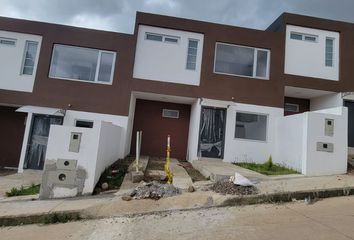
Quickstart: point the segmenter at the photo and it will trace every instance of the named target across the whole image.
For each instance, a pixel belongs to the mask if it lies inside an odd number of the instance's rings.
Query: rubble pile
[[[156,181],[154,181],[147,183],[143,182],[136,188],[133,191],[130,195],[133,199],[152,199],[157,200],[164,197],[169,197],[181,194],[181,190],[177,188],[171,184],[163,184]]]
[[[222,194],[241,195],[250,195],[257,194],[258,192],[256,187],[252,186],[242,186],[234,184],[233,182],[227,179],[226,180],[222,180],[217,182],[212,185],[211,184],[210,190],[214,191],[214,192]]]

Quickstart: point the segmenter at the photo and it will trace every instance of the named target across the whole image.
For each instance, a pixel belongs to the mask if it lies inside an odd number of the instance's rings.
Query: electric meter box
[[[325,119],[325,136],[333,136],[334,132],[334,119]]]
[[[69,148],[69,152],[74,152],[78,153],[80,149],[80,146],[82,133],[76,132],[71,132]]]

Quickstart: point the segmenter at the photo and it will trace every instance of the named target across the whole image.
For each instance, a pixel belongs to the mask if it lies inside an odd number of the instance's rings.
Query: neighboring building
[[[344,171],[343,158],[347,159],[347,151],[354,149],[354,98],[351,93],[354,89],[353,75],[354,57],[353,43],[354,35],[354,24],[284,13],[265,31],[256,30],[145,13],[137,13],[134,35],[124,34],[6,18],[0,18],[0,128],[1,132],[0,167],[15,167],[21,172],[25,168],[42,169],[45,160],[50,124],[92,128],[96,121],[105,121],[121,127],[122,132],[116,147],[119,159],[135,152],[135,131],[143,130],[141,155],[165,156],[166,136],[171,135],[172,157],[193,161],[202,158],[221,159],[228,162],[241,161],[264,162],[271,154],[277,162],[286,164],[310,175],[339,173]],[[314,167],[306,164],[306,159],[324,158],[332,170],[312,171]],[[327,119],[335,121],[333,135],[321,132]],[[284,131],[294,132],[289,143]],[[349,119],[348,132],[346,110],[341,106],[347,106]],[[320,124],[319,132],[311,131]],[[300,114],[309,111],[321,111],[316,113]],[[291,147],[300,144],[304,148]],[[304,133],[300,136],[295,135],[300,131]],[[333,162],[338,157],[341,163]]]

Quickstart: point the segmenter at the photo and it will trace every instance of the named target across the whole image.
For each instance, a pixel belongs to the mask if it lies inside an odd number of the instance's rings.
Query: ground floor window
[[[262,141],[266,141],[267,139],[267,120],[268,116],[263,114],[251,113],[237,112],[236,115],[236,119],[235,138],[253,140]]]

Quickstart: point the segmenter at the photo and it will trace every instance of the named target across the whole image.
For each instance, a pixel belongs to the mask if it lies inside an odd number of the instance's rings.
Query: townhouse
[[[271,155],[277,161],[307,174],[332,174],[346,171],[346,158],[354,149],[354,82],[352,78],[354,62],[354,24],[284,13],[264,31],[158,15],[138,12],[136,18],[134,34],[124,34],[7,18],[0,18],[0,126],[1,134],[0,167],[18,168],[20,172],[24,169],[42,169],[46,158],[48,137],[56,138],[55,144],[59,146],[62,140],[49,131],[55,125],[79,128],[93,128],[98,121],[104,121],[120,127],[119,140],[109,144],[116,149],[114,156],[120,158],[135,153],[136,131],[143,131],[141,154],[152,156],[165,156],[166,136],[171,135],[172,157],[191,161],[199,159],[213,159],[231,162],[238,161],[264,162]],[[315,166],[328,165],[324,171],[310,171],[306,160],[317,161]]]

